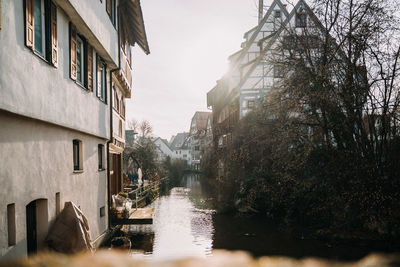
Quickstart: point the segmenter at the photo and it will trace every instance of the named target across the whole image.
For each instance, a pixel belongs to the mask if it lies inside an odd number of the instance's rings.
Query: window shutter
[[[59,65],[58,64],[58,50],[57,45],[58,47],[57,40],[57,6],[51,1],[51,47],[51,63],[55,66]]]
[[[33,0],[25,0],[25,42],[26,46],[32,49],[33,49],[34,45],[34,13]]]
[[[111,16],[111,0],[106,0],[106,10],[109,16]]]
[[[71,22],[70,24],[70,76],[72,80],[76,80],[77,76],[77,57],[76,53],[77,41],[76,34],[77,36],[76,29]]]
[[[87,44],[87,48],[88,58],[87,62],[88,78],[88,90],[92,92],[93,90],[93,52],[92,48],[90,44]]]

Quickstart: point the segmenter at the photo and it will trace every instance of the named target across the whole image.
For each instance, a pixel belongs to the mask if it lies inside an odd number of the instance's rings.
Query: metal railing
[[[165,178],[162,178],[158,181],[153,182],[148,184],[148,185],[142,187],[138,187],[138,188],[128,192],[128,195],[131,199],[131,200],[135,202],[135,208],[137,209],[138,202],[140,201],[147,196],[147,193],[151,190],[158,190],[161,183],[163,181],[167,179],[167,177],[163,177]],[[134,195],[135,196],[135,200],[130,197]]]

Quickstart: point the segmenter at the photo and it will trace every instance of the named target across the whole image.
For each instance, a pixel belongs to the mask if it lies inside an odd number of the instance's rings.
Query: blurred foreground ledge
[[[130,266],[135,267],[165,266],[170,267],[201,267],[205,266],[210,267],[235,267],[250,266],[265,267],[274,266],[285,267],[300,266],[325,267],[329,266],[356,267],[366,266],[371,267],[385,267],[400,266],[400,254],[394,254],[389,255],[381,254],[372,254],[356,262],[338,262],[325,260],[314,258],[307,258],[298,260],[284,257],[263,257],[256,259],[246,252],[234,252],[219,250],[213,252],[213,256],[205,258],[192,258],[164,260],[145,260],[133,258],[123,251],[116,250],[112,251],[102,250],[93,254],[89,253],[70,255],[49,253],[41,254],[28,258],[11,261],[0,261],[0,266],[38,266],[42,267],[47,266],[71,266],[75,267],[98,266],[113,266],[126,267]]]

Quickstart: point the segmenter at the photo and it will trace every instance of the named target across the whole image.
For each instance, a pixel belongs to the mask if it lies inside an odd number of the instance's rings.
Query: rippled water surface
[[[144,250],[147,257],[154,259],[160,259],[181,257],[188,256],[199,256],[204,257],[212,254],[212,247],[214,230],[212,214],[213,210],[196,208],[193,202],[193,198],[200,197],[201,192],[198,182],[194,179],[187,179],[188,187],[176,187],[171,189],[168,194],[160,197],[148,207],[155,207],[155,214],[152,226],[130,226],[129,230],[132,235],[132,241],[138,243],[133,245],[136,248]]]
[[[312,240],[302,240],[302,238],[295,238],[287,233],[279,231],[275,225],[265,219],[252,217],[225,215],[218,214],[207,208],[198,178],[194,176],[187,176],[184,181],[186,186],[173,188],[150,205],[155,208],[155,215],[152,225],[134,226],[125,226],[124,230],[128,231],[133,243],[132,257],[143,257],[154,260],[176,258],[181,258],[187,256],[194,256],[207,257],[213,254],[213,249],[246,250],[255,256],[272,255],[288,256],[298,258],[313,256],[339,260],[356,260],[374,251],[380,251],[391,252],[393,249],[390,244],[357,244],[332,244],[326,241]]]

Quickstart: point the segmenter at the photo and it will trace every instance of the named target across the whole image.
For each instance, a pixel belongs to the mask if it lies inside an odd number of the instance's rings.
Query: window
[[[286,49],[295,49],[299,51],[303,51],[305,49],[315,49],[319,47],[321,42],[319,37],[315,35],[293,35],[289,36],[285,36],[282,41],[283,48]]]
[[[105,207],[104,206],[100,208],[100,217],[104,217],[105,215]]]
[[[61,209],[61,201],[60,192],[57,192],[56,195],[56,217],[59,213],[60,215]]]
[[[119,114],[120,112],[120,100],[118,96],[118,94],[115,96],[117,96],[115,100],[116,104],[116,108]]]
[[[124,98],[123,96],[119,96],[117,91],[113,84],[113,107],[118,114],[120,114],[124,119],[125,115],[125,107]]]
[[[293,49],[295,48],[296,40],[295,36],[289,35],[288,36],[284,36],[281,42],[282,44],[282,48],[285,49],[290,50],[288,49]]]
[[[296,27],[301,28],[303,28],[307,26],[307,14],[303,11],[299,11],[301,12],[296,13],[296,23],[295,21]]]
[[[274,14],[274,17],[277,18],[281,18],[281,11],[280,10],[276,10]]]
[[[44,56],[44,49],[46,44],[45,41],[45,9],[43,3],[44,0],[34,0],[34,41],[35,39],[34,46],[34,50],[41,55]]]
[[[132,54],[131,47],[127,42],[123,42],[122,44],[121,42],[121,48],[123,51],[128,63],[131,68],[132,66]]]
[[[125,117],[125,105],[123,96],[121,96],[121,98],[120,103],[121,101],[120,108],[120,114],[124,119]]]
[[[116,25],[116,11],[115,13],[116,5],[116,1],[114,0],[106,0],[106,10],[109,16],[111,21],[114,26]]]
[[[85,74],[84,67],[85,69],[85,64],[84,60],[85,56],[84,50],[85,51],[84,45],[84,41],[78,35],[77,40],[76,51],[77,71],[77,80],[76,80],[79,84],[84,85],[85,83],[85,77],[84,72]]]
[[[99,99],[106,103],[106,65],[102,59],[98,56],[97,57],[97,95]]]
[[[89,91],[93,91],[93,50],[91,46],[87,42],[85,38],[77,32],[77,30],[74,25],[70,22],[70,78],[75,81],[80,85],[89,90]]]
[[[314,35],[308,35],[306,36],[297,36],[298,39],[301,46],[304,46],[307,50],[307,48],[312,49],[318,48],[319,46],[320,40],[318,36]]]
[[[98,169],[100,170],[104,170],[104,145],[100,144],[98,146]]]
[[[73,139],[73,159],[74,171],[82,171],[83,169],[83,161],[82,156],[83,158],[82,151],[82,142],[79,140],[75,139],[74,141]]]
[[[57,66],[58,61],[57,22],[57,8],[51,0],[24,0],[25,8],[25,45],[41,57],[54,66]]]
[[[12,246],[16,245],[16,226],[15,207],[15,203],[14,203],[7,205],[7,215],[8,233],[8,246]]]
[[[118,105],[117,103],[118,101],[117,102],[118,98],[118,96],[114,83],[113,85],[113,94],[114,98],[113,105],[114,109],[118,110],[117,109]]]
[[[284,73],[283,70],[284,70],[282,65],[276,64],[278,65],[274,65],[274,78],[282,78]]]
[[[60,215],[61,209],[61,205],[60,196],[60,192],[57,192],[55,196],[56,198],[56,217],[59,213]]]
[[[130,67],[131,66],[132,68],[132,54],[131,47],[128,43],[126,46],[127,47],[126,50],[126,56]]]
[[[249,100],[248,103],[248,108],[251,109],[255,107],[255,101],[253,100]]]

